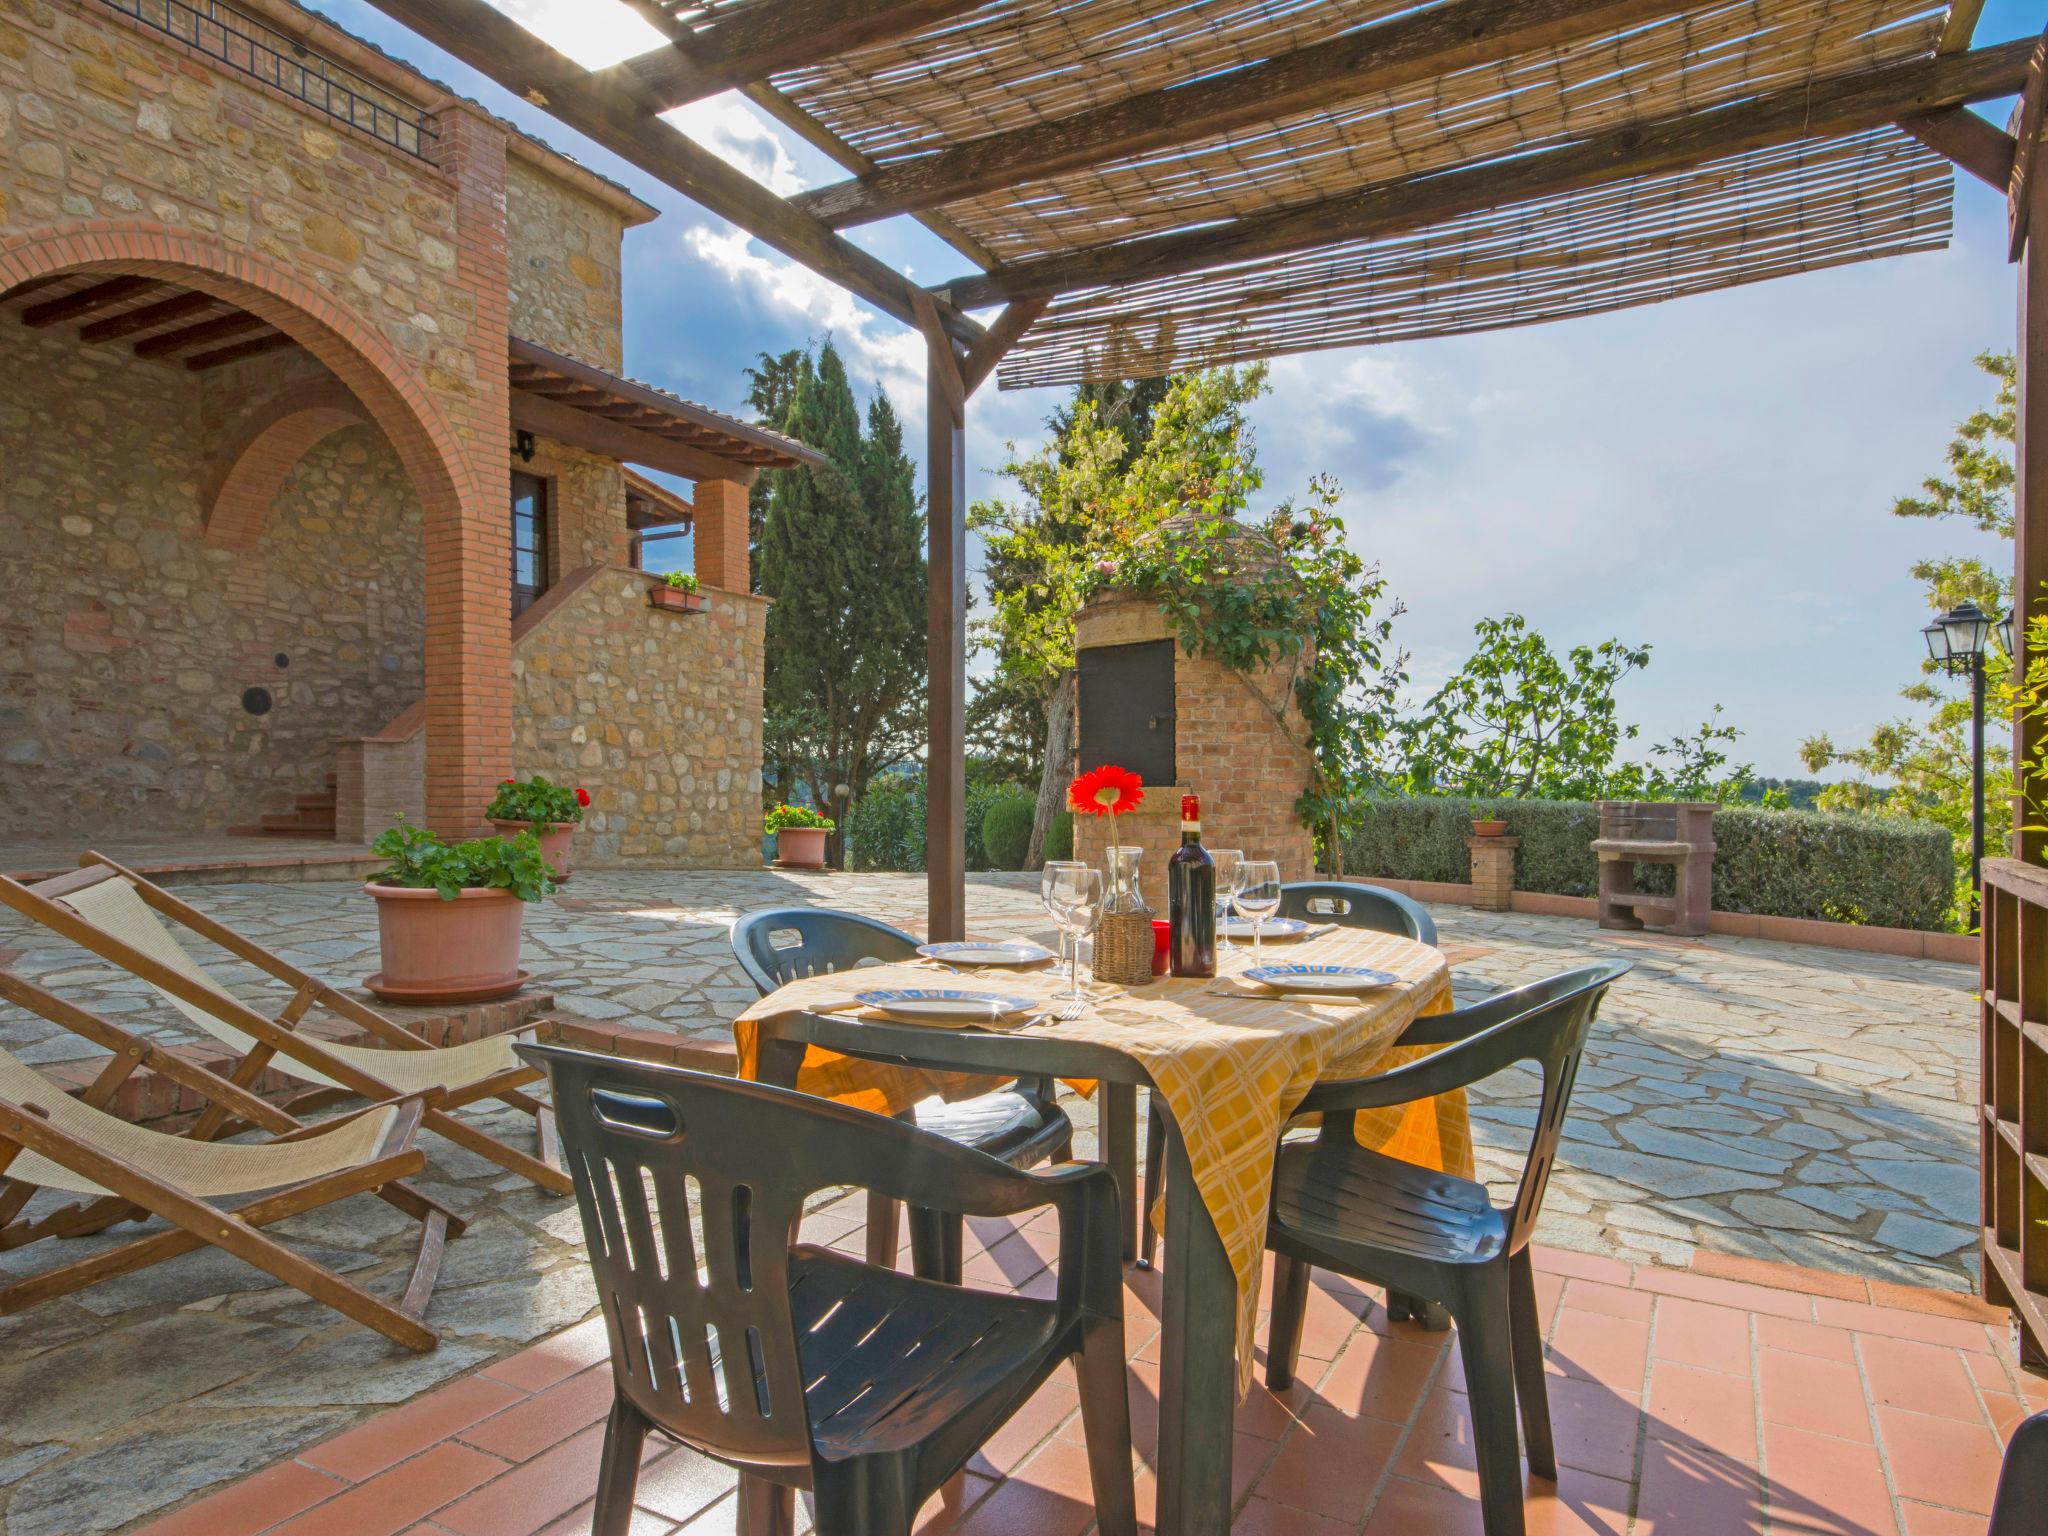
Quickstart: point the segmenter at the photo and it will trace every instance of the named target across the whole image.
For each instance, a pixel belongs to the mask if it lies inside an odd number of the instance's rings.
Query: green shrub
[[[449,844],[427,829],[408,824],[402,816],[371,843],[371,852],[387,861],[386,868],[371,877],[373,882],[387,886],[436,890],[443,900],[454,901],[464,889],[506,889],[527,902],[538,902],[556,889],[536,835],[529,829],[509,838],[493,836]]]
[[[926,868],[926,796],[922,776],[890,774],[871,782],[862,798],[849,809],[843,834],[844,859],[848,870],[921,871]]]
[[[982,820],[982,840],[991,867],[1000,870],[1020,870],[1024,868],[1036,806],[1032,798],[1020,792],[1014,792],[990,804]]]
[[[1724,807],[1715,814],[1714,906],[1723,911],[1932,930],[1945,928],[1953,903],[1949,834],[1936,825],[1891,818]],[[1590,802],[1407,797],[1363,802],[1343,842],[1347,875],[1454,883],[1470,880],[1469,823],[1476,811],[1489,810],[1507,823],[1507,835],[1522,839],[1516,858],[1516,888],[1577,897],[1596,895],[1599,864],[1590,847],[1598,828],[1598,807]],[[1672,872],[1667,866],[1640,867],[1639,880],[1645,890],[1669,892]]]
[[[1073,815],[1071,811],[1063,810],[1056,813],[1049,823],[1043,849],[1043,858],[1048,861],[1071,860],[1073,852]]]

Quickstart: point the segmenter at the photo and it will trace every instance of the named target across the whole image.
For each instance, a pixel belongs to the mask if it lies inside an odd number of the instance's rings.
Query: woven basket
[[[1099,980],[1122,986],[1145,985],[1154,979],[1152,967],[1155,944],[1151,913],[1141,912],[1107,912],[1101,916],[1094,937],[1093,975]]]

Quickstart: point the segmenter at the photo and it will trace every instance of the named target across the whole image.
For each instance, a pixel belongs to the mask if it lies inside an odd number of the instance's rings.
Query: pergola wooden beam
[[[623,80],[632,81],[671,108],[767,78],[771,74],[819,63],[856,48],[902,36],[977,7],[983,0],[755,0],[673,40],[668,48],[652,51],[596,74],[593,82],[601,87]]]
[[[944,284],[936,291],[962,309],[1164,277],[1354,240],[1394,235],[1483,210],[1530,202],[1613,181],[1688,168],[1720,158],[1804,139],[1834,137],[1892,124],[1902,118],[2011,94],[2024,86],[2034,41],[2022,40],[1990,48],[1885,66],[1750,99],[1734,105],[1631,124],[1543,153],[1407,177],[1272,213],[1021,262]]]
[[[135,344],[133,351],[142,358],[166,357],[241,335],[249,331],[268,327],[268,322],[253,314],[238,310],[221,317],[145,339]]]
[[[132,298],[156,285],[156,279],[138,276],[117,276],[28,308],[21,313],[22,322],[32,328],[46,328],[85,317]]]
[[[2008,191],[2015,155],[2015,139],[1965,107],[1954,107],[1931,113],[1899,119],[1897,127],[2002,193]]]
[[[483,0],[371,0],[374,5],[436,45],[554,115],[566,125],[767,244],[834,281],[899,320],[914,325],[913,282],[876,257],[840,237],[661,120],[662,100],[635,82],[618,80],[599,87],[594,77]],[[979,324],[942,302],[941,317],[951,334],[970,344],[983,333]]]
[[[1217,76],[1131,96],[1061,118],[969,140],[865,176],[800,193],[789,201],[836,228],[935,206],[1145,151],[1190,144],[1299,111],[1331,106],[1461,69],[1613,32],[1695,8],[1695,0],[1455,0]]]
[[[233,362],[282,350],[298,345],[296,339],[281,330],[272,332],[186,358],[184,365],[190,371],[204,371]]]

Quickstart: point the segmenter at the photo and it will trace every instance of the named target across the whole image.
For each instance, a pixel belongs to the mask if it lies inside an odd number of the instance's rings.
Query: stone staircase
[[[330,773],[320,791],[296,796],[291,810],[262,813],[256,823],[233,826],[228,829],[229,835],[238,836],[334,840],[336,832],[337,778]]]

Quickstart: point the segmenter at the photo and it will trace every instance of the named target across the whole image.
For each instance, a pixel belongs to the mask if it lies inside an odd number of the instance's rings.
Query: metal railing
[[[264,82],[326,116],[349,125],[398,150],[433,163],[437,132],[426,110],[391,93],[265,23],[213,0],[102,0],[110,8],[186,44],[229,67]]]

